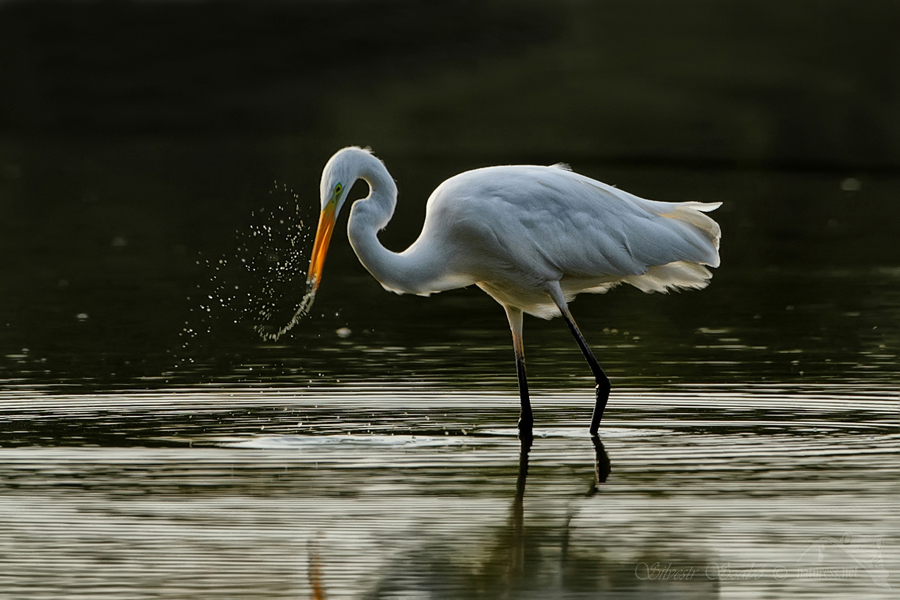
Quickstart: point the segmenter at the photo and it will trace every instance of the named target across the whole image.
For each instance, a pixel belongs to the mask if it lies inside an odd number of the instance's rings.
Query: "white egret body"
[[[567,305],[579,292],[603,292],[618,284],[626,282],[646,292],[705,287],[712,274],[703,265],[718,267],[719,225],[704,213],[716,209],[721,203],[671,203],[646,200],[578,174],[563,166],[496,166],[464,172],[441,183],[428,199],[424,224],[417,241],[399,254],[386,249],[376,236],[391,220],[397,200],[397,187],[383,163],[366,150],[350,146],[337,152],[324,167],[320,186],[322,209],[307,280],[308,291],[294,320],[310,308],[321,279],[323,264],[336,219],[354,182],[362,178],[370,187],[369,195],[353,203],[348,224],[348,238],[361,263],[388,291],[425,295],[475,284],[504,306],[511,326],[517,363],[521,404],[520,431],[530,436],[533,421],[525,376],[522,330],[523,312],[544,318],[563,315],[591,367],[597,383],[597,397],[590,432],[596,434],[611,386],[574,322]]]

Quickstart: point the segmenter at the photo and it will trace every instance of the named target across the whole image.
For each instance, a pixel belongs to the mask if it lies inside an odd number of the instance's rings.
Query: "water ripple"
[[[515,426],[518,399],[514,393],[456,391],[428,387],[345,385],[327,388],[231,386],[87,394],[5,391],[0,396],[0,586],[9,597],[133,598],[236,597],[396,598],[401,597],[490,598],[510,595],[578,598],[613,591],[636,597],[820,597],[823,592],[865,598],[889,597],[900,556],[895,500],[900,492],[895,470],[900,436],[897,389],[889,386],[761,385],[705,385],[615,389],[595,447],[586,433],[591,391],[545,390],[533,396],[537,424],[532,451],[523,456]],[[843,569],[853,577],[829,578],[834,569]],[[682,579],[664,579],[662,566]]]

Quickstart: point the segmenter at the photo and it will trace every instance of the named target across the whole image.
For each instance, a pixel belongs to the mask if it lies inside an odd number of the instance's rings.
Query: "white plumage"
[[[561,314],[545,287],[558,282],[567,301],[582,292],[602,292],[623,281],[646,291],[663,291],[675,287],[704,287],[712,275],[702,265],[718,266],[719,225],[698,210],[714,210],[719,204],[682,203],[678,204],[648,201],[557,166],[501,166],[474,170],[452,177],[438,187],[428,201],[422,235],[404,254],[438,250],[444,271],[478,285],[502,304],[514,305],[527,313],[546,318]]]
[[[464,172],[441,183],[428,200],[423,228],[416,242],[399,254],[383,248],[376,235],[393,216],[398,190],[384,165],[367,150],[351,147],[338,151],[324,167],[321,183],[322,212],[307,280],[309,288],[297,316],[309,310],[321,279],[322,266],[335,221],[353,183],[359,178],[369,183],[370,195],[352,204],[347,235],[362,264],[389,291],[424,295],[475,284],[503,305],[510,321],[519,372],[520,395],[522,402],[521,431],[530,435],[532,419],[525,376],[522,343],[522,312],[545,318],[563,315],[597,378],[597,398],[590,433],[596,433],[610,386],[569,313],[566,303],[582,292],[601,293],[623,282],[647,292],[706,287],[711,276],[706,266],[718,267],[719,225],[704,213],[717,209],[720,203],[671,203],[646,200],[576,173],[563,166],[495,166]]]

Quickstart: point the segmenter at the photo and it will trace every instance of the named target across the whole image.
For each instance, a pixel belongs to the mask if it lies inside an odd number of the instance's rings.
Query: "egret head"
[[[294,326],[302,316],[308,314],[313,304],[320,281],[326,256],[337,218],[351,188],[361,174],[362,155],[372,157],[368,151],[353,147],[348,147],[337,152],[328,162],[323,171],[320,185],[321,211],[307,277],[306,292],[295,314],[286,325],[274,330],[265,325],[258,326],[257,330],[265,339],[276,340]]]
[[[324,167],[320,184],[321,211],[307,278],[307,296],[313,297],[320,282],[326,255],[337,218],[351,188],[361,174],[363,161],[367,158],[371,159],[371,152],[357,147],[347,147],[334,154]]]

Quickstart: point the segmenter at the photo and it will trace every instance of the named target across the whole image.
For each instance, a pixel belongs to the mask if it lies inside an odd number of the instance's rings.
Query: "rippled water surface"
[[[362,270],[338,233],[314,313],[277,343],[264,343],[252,331],[260,297],[288,315],[293,308],[290,278],[264,265],[303,265],[308,239],[283,232],[312,217],[286,185],[235,190],[230,221],[215,203],[141,214],[141,192],[119,219],[99,200],[49,213],[29,208],[50,178],[6,186],[8,218],[27,227],[8,231],[2,242],[10,266],[0,292],[0,598],[755,598],[776,597],[894,598],[900,585],[900,534],[898,464],[900,377],[900,271],[894,251],[897,180],[863,178],[850,194],[840,188],[843,175],[657,171],[585,165],[581,169],[647,196],[670,200],[722,200],[723,263],[707,290],[662,296],[625,289],[576,301],[571,308],[615,386],[597,441],[586,434],[592,399],[590,374],[563,323],[526,320],[525,339],[536,424],[533,447],[522,447],[515,431],[518,401],[509,332],[501,309],[476,289],[451,292],[424,299],[388,295]],[[401,212],[384,237],[395,248],[415,238],[422,203]],[[400,197],[418,198],[457,165],[434,165]]]
[[[618,389],[596,448],[585,434],[587,393],[556,391],[539,394],[540,422],[530,455],[524,457],[513,426],[514,395],[380,386],[342,388],[326,393],[305,388],[211,388],[84,395],[7,393],[2,397],[4,440],[0,505],[2,588],[9,597],[191,597],[517,597],[680,596],[687,597],[837,596],[890,597],[897,558],[897,391],[880,387],[862,392],[836,386],[721,385],[658,390]]]

